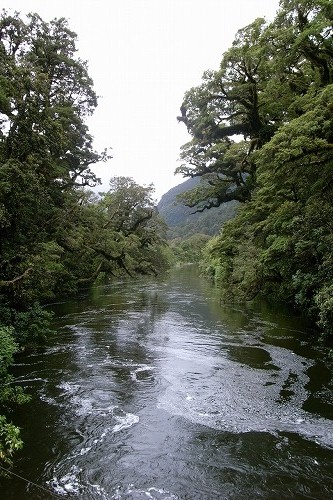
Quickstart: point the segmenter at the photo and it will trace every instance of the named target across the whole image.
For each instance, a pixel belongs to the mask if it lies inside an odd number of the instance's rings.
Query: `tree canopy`
[[[302,98],[309,93],[313,95],[325,86],[333,83],[332,18],[332,6],[329,0],[310,0],[294,1],[280,1],[280,8],[273,23],[267,24],[264,19],[257,19],[250,25],[238,31],[231,48],[224,53],[219,70],[205,71],[201,85],[186,92],[178,120],[185,123],[193,139],[182,147],[181,155],[182,165],[175,171],[187,177],[200,176],[202,181],[199,186],[181,197],[186,203],[200,211],[234,199],[243,202],[250,200],[256,187],[257,160],[255,152],[271,141],[277,131],[287,123],[303,113]]]
[[[181,157],[184,162],[177,170],[185,176],[201,177],[201,184],[181,197],[186,204],[200,211],[234,199],[241,202],[236,217],[224,225],[221,233],[210,242],[205,253],[205,269],[213,274],[223,290],[226,298],[250,299],[261,293],[267,298],[289,302],[314,319],[325,332],[333,333],[333,289],[332,224],[333,206],[333,6],[330,0],[282,0],[274,21],[268,24],[261,18],[238,32],[231,48],[224,54],[219,70],[205,72],[202,85],[186,92],[179,120],[185,123],[192,137],[191,141],[182,147]]]
[[[55,19],[47,23],[37,14],[29,14],[24,20],[16,13],[12,16],[3,10],[0,20],[0,320],[0,406],[0,459],[9,460],[13,452],[21,446],[18,430],[8,419],[11,404],[25,402],[25,396],[15,389],[9,390],[8,385],[11,381],[8,370],[15,352],[23,347],[42,342],[49,332],[50,315],[42,305],[56,297],[75,293],[78,289],[106,276],[117,275],[159,274],[168,265],[164,250],[165,228],[155,209],[153,197],[153,186],[141,187],[128,177],[111,178],[109,191],[96,195],[90,189],[99,183],[92,167],[95,163],[111,159],[107,152],[96,153],[85,119],[96,109],[97,99],[86,63],[76,55],[76,34],[71,31],[65,18]]]

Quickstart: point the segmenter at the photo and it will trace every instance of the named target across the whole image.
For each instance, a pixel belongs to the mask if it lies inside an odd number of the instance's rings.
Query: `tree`
[[[23,402],[27,399],[20,390],[12,385],[13,380],[7,373],[17,348],[39,342],[48,334],[49,314],[37,303],[52,297],[65,275],[72,276],[62,260],[66,251],[61,243],[67,228],[74,221],[71,215],[79,209],[80,194],[83,186],[94,186],[98,180],[90,168],[91,165],[106,158],[106,153],[98,154],[92,149],[92,140],[84,121],[97,105],[97,99],[87,69],[87,64],[75,56],[76,35],[70,31],[64,18],[45,23],[37,14],[30,14],[25,23],[17,14],[11,15],[3,11],[0,20],[0,229],[0,400],[1,407],[0,424],[0,460],[9,461],[13,452],[22,445],[17,427],[8,420],[8,413],[12,404]]]
[[[157,213],[152,197],[153,186],[139,187],[132,179],[121,177],[112,179],[109,192],[97,196],[88,190],[99,182],[91,168],[94,163],[109,159],[106,151],[100,154],[94,151],[91,136],[85,123],[85,118],[93,112],[97,104],[97,99],[86,63],[76,57],[76,37],[63,18],[46,23],[36,14],[29,14],[25,23],[16,13],[12,16],[3,11],[0,21],[0,236],[0,401],[3,413],[0,417],[0,459],[8,460],[13,452],[21,446],[18,429],[6,418],[10,402],[22,402],[25,396],[17,389],[7,389],[12,380],[7,372],[17,349],[41,343],[49,333],[50,314],[41,306],[53,298],[70,294],[106,275],[158,274],[168,265],[164,250],[164,226]]]
[[[133,277],[139,274],[157,274],[167,268],[167,263],[163,257],[163,248],[165,244],[165,227],[156,210],[152,196],[154,190],[153,186],[144,187],[137,184],[129,177],[115,177],[110,180],[110,189],[105,193],[100,193],[99,197],[90,192],[84,191],[80,192],[80,201],[74,204],[69,211],[68,217],[63,220],[65,228],[59,235],[58,240],[62,249],[58,262],[60,269],[56,270],[56,274],[62,283],[64,280],[68,287],[73,290],[83,284],[93,283],[98,277],[112,275],[119,276],[128,275]],[[55,290],[59,290],[61,283],[56,283]]]
[[[332,333],[332,288],[333,268],[332,241],[333,227],[333,175],[332,171],[333,153],[333,119],[332,115],[333,85],[328,85],[318,93],[303,96],[303,114],[281,127],[269,143],[256,153],[257,171],[257,188],[252,199],[240,208],[235,219],[225,224],[221,233],[210,246],[209,254],[215,275],[228,298],[252,299],[259,293],[273,300],[288,302],[298,308],[315,321],[326,333]]]
[[[299,94],[299,84],[304,78],[308,71],[307,67],[311,69],[312,82],[322,87],[333,83],[333,68],[332,39],[333,29],[332,25],[333,15],[332,4],[330,0],[280,0],[280,9],[270,28],[270,34],[269,43],[274,45],[274,50],[281,53],[280,65],[284,59],[285,67],[283,71],[287,71],[291,78],[290,85],[296,85]]]
[[[204,73],[202,85],[187,92],[181,109],[183,114],[177,119],[185,123],[193,139],[182,147],[181,158],[184,162],[176,171],[186,177],[198,176],[203,180],[198,187],[181,196],[181,200],[199,212],[233,199],[243,202],[249,201],[256,186],[257,163],[254,153],[269,142],[280,127],[302,113],[301,97],[307,93],[310,86],[314,91],[332,82],[333,59],[332,34],[332,5],[328,0],[305,0],[298,2],[287,0],[280,3],[280,10],[272,24],[267,25],[261,18],[238,32],[232,46],[223,56],[219,71],[208,71]]]
[[[328,333],[332,333],[333,302],[332,295],[333,260],[332,255],[332,199],[333,123],[332,119],[333,87],[333,17],[332,2],[325,0],[280,0],[280,9],[272,23],[267,25],[260,19],[238,33],[231,49],[224,54],[219,72],[206,72],[203,85],[186,93],[180,121],[185,122],[194,139],[183,147],[181,156],[187,162],[177,170],[188,176],[200,176],[203,180],[197,189],[182,196],[186,203],[200,211],[233,199],[242,202],[235,218],[224,225],[220,234],[210,242],[204,253],[205,258],[202,266],[221,286],[226,297],[250,300],[260,293],[267,298],[284,301],[298,307]]]
[[[46,23],[36,14],[30,14],[26,24],[17,15],[11,16],[3,11],[0,22],[0,63],[1,67],[0,92],[0,220],[1,230],[0,251],[1,259],[0,264],[1,288],[15,307],[21,307],[35,299],[20,283],[44,272],[43,264],[54,266],[62,250],[57,241],[68,208],[78,201],[77,191],[84,186],[94,186],[98,180],[90,168],[91,165],[106,158],[106,154],[97,154],[92,147],[92,139],[84,122],[86,116],[92,113],[98,103],[85,62],[75,57],[76,34],[69,30],[66,20],[62,18]]]
[[[237,200],[243,202],[250,198],[255,174],[255,165],[252,159],[252,152],[260,147],[271,138],[281,119],[281,113],[273,117],[269,111],[269,102],[265,93],[265,88],[271,74],[267,57],[267,46],[261,42],[266,25],[263,19],[258,19],[252,24],[238,32],[231,48],[224,54],[219,71],[206,71],[203,76],[204,84],[185,93],[184,106],[187,115],[182,119],[193,137],[192,141],[182,147],[181,158],[185,163],[175,171],[186,176],[200,176],[203,180],[199,187],[183,197],[186,203],[200,211],[230,200]],[[243,140],[239,141],[240,136]]]
[[[102,197],[101,206],[105,210],[106,220],[104,228],[108,233],[116,235],[113,240],[117,245],[117,266],[130,274],[157,274],[166,268],[168,264],[164,261],[161,249],[165,244],[166,226],[158,215],[153,198],[154,189],[152,185],[146,187],[138,185],[130,177],[115,177],[110,180],[110,190]]]
[[[204,247],[207,243],[211,237],[205,234],[195,233],[190,236],[186,238],[176,238],[170,241],[170,248],[174,254],[174,258],[176,262],[181,264],[196,263],[200,261],[202,255],[202,251]]]

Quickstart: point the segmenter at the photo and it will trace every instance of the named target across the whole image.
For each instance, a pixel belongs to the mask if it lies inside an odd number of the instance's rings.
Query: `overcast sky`
[[[222,54],[231,46],[236,31],[260,16],[272,21],[278,6],[278,0],[2,0],[2,7],[10,11],[17,10],[23,15],[35,11],[46,21],[59,17],[68,18],[70,28],[77,33],[79,54],[81,58],[88,61],[90,75],[93,79],[95,90],[100,97],[98,107],[88,123],[97,151],[112,146],[113,159],[108,163],[94,169],[103,182],[101,190],[107,190],[109,179],[114,175],[132,176],[137,183],[146,185],[151,183],[155,184],[157,200],[167,190],[183,181],[181,176],[173,176],[178,163],[180,146],[190,139],[183,124],[176,121],[185,91],[200,83],[203,72],[208,69],[218,69]]]

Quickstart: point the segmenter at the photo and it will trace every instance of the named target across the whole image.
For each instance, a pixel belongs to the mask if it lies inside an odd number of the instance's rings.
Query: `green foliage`
[[[18,345],[14,342],[12,334],[12,329],[8,327],[0,327],[0,375],[2,377],[7,373],[7,369],[11,364],[13,360],[13,354],[18,350]]]
[[[208,235],[202,234],[194,234],[187,238],[178,238],[174,239],[169,242],[170,248],[174,255],[174,260],[178,263],[182,264],[193,263],[198,263],[202,256],[202,251],[204,247],[210,238]]]
[[[219,70],[205,72],[201,86],[190,89],[185,95],[181,109],[182,113],[178,120],[184,122],[193,139],[182,147],[181,158],[184,163],[175,170],[186,177],[198,176],[202,181],[200,185],[182,196],[183,203],[201,210],[218,206],[226,201],[235,200],[244,202],[250,199],[257,184],[258,159],[255,153],[271,141],[278,129],[304,112],[303,98],[305,94],[314,95],[318,89],[333,83],[333,71],[332,12],[329,0],[303,0],[298,2],[281,0],[281,7],[273,23],[267,25],[263,19],[258,19],[238,32],[231,48],[224,53]],[[292,147],[299,150],[300,143],[294,142]]]
[[[0,461],[3,461],[8,464],[12,464],[11,458],[14,452],[22,448],[23,443],[20,437],[20,431],[18,427],[7,421],[6,417],[0,414]]]
[[[275,20],[267,27],[260,19],[238,33],[232,48],[223,56],[220,71],[207,73],[200,88],[190,90],[185,97],[187,125],[193,136],[192,142],[184,146],[183,156],[192,168],[182,167],[184,174],[201,176],[204,180],[199,188],[184,196],[189,205],[209,207],[222,202],[231,195],[243,202],[237,211],[236,217],[224,225],[220,234],[209,243],[204,252],[204,258],[201,265],[206,274],[211,275],[223,290],[224,298],[250,300],[260,293],[268,299],[288,302],[307,314],[327,333],[332,333],[333,225],[333,62],[332,11],[330,2],[309,0],[297,2],[283,0]],[[230,140],[235,133],[242,134],[244,141],[236,145]],[[239,191],[245,184],[249,192],[243,199],[239,199]],[[235,172],[244,172],[244,185]],[[228,168],[236,175],[233,179]]]
[[[2,70],[0,82],[1,121],[0,126],[0,221],[1,229],[0,252],[0,290],[10,311],[18,311],[11,314],[17,337],[21,343],[39,342],[47,330],[45,314],[37,311],[35,303],[48,301],[59,295],[75,293],[82,284],[92,283],[100,274],[139,273],[157,273],[167,265],[157,254],[163,245],[163,224],[158,218],[152,198],[153,188],[137,186],[132,179],[120,177],[112,179],[109,192],[98,197],[83,188],[96,185],[98,180],[90,168],[94,163],[108,159],[106,152],[99,154],[93,150],[92,140],[84,119],[96,109],[97,101],[86,63],[76,57],[76,34],[69,30],[66,19],[56,19],[47,24],[36,14],[29,15],[26,24],[15,13],[12,17],[3,11],[0,21],[0,63]]]
[[[8,374],[7,371],[13,361],[13,355],[18,350],[18,346],[13,337],[13,328],[0,326],[0,404],[2,411],[9,410],[13,404],[21,404],[28,401],[29,397],[23,393],[22,388],[13,386],[13,377]],[[5,415],[0,415],[0,460],[11,464],[11,457],[16,450],[20,449],[23,445],[18,428],[8,421]]]
[[[86,116],[92,113],[98,102],[87,69],[86,63],[76,58],[75,35],[68,27],[66,19],[57,19],[46,24],[37,14],[30,14],[25,24],[16,13],[12,17],[3,11],[0,21],[1,109],[0,140],[0,219],[1,229],[0,252],[0,288],[12,308],[22,310],[29,307],[37,300],[46,300],[52,298],[55,290],[66,274],[62,261],[64,250],[61,243],[71,213],[78,201],[78,193],[83,186],[94,186],[98,180],[90,169],[91,165],[106,158],[104,154],[97,154],[92,148],[92,139],[84,122]]]
[[[20,388],[14,386],[8,372],[14,351],[18,348],[41,344],[50,332],[49,325],[51,316],[41,305],[57,297],[74,293],[103,276],[118,275],[157,274],[168,267],[168,256],[165,250],[165,225],[158,215],[152,198],[153,186],[139,187],[132,179],[121,177],[112,179],[109,192],[97,196],[86,190],[99,182],[92,170],[92,164],[110,159],[106,151],[98,154],[93,148],[92,139],[85,121],[97,107],[97,99],[86,63],[76,56],[76,36],[63,18],[46,23],[36,14],[29,14],[24,22],[17,13],[10,15],[4,10],[0,17],[0,293],[0,324],[4,325],[0,339],[0,385],[0,402],[3,406],[26,401],[26,397]],[[10,457],[13,451],[21,445],[16,429],[4,416],[0,422],[0,458]]]
[[[29,397],[25,395],[20,387],[11,386],[13,380],[12,376],[8,374],[8,370],[13,361],[13,356],[18,350],[18,345],[14,338],[14,329],[10,327],[0,326],[0,403],[3,407],[15,403],[21,404],[29,400]]]
[[[333,285],[328,284],[321,288],[319,292],[315,295],[315,302],[317,307],[319,311],[319,319],[318,324],[322,329],[322,330],[328,334],[333,334]]]
[[[71,273],[70,281],[75,282],[79,285],[91,283],[97,279],[100,273],[119,276],[126,274],[132,276],[140,274],[157,274],[164,271],[168,266],[167,262],[163,257],[162,249],[165,244],[165,225],[158,215],[152,196],[154,190],[152,186],[144,187],[138,185],[131,178],[123,177],[113,177],[110,182],[110,190],[97,198],[90,194],[82,193],[80,209],[76,215],[76,222],[68,228],[63,238],[62,244],[66,251],[62,260],[66,267]]]
[[[330,146],[328,130],[332,130],[333,121],[329,108],[333,100],[333,86],[329,85],[313,97],[309,108],[308,95],[305,100],[304,113],[281,128],[267,145],[257,154],[258,170],[257,180],[258,186],[252,200],[240,207],[235,219],[225,225],[210,252],[212,260],[218,257],[220,266],[227,270],[223,277],[223,287],[229,296],[250,299],[259,293],[272,300],[279,300],[293,304],[315,320],[326,332],[331,332],[333,259],[332,252],[333,216],[332,193],[333,183],[332,170],[333,150]]]
[[[53,314],[45,310],[37,303],[36,303],[25,311],[14,311],[13,323],[15,338],[19,344],[26,346],[30,344],[34,345],[43,344],[47,337],[51,332],[49,325]]]
[[[207,71],[203,76],[203,85],[192,89],[185,94],[183,106],[186,110],[185,122],[189,132],[193,137],[192,141],[182,146],[181,159],[185,162],[175,171],[186,176],[199,176],[203,181],[196,189],[183,196],[183,202],[200,210],[218,206],[222,203],[232,200],[243,202],[250,198],[256,167],[252,159],[252,152],[269,140],[281,121],[282,115],[281,110],[275,110],[274,116],[270,117],[267,96],[265,90],[269,75],[267,46],[262,41],[265,24],[263,19],[258,19],[249,26],[238,32],[231,48],[224,54],[219,71]],[[240,136],[243,140],[239,141]]]

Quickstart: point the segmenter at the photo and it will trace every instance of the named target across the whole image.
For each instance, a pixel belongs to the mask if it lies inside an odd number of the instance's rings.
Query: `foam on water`
[[[82,495],[84,491],[93,491],[93,495],[108,499],[109,497],[104,489],[99,484],[92,484],[81,477],[83,470],[75,464],[81,464],[80,459],[86,455],[90,454],[94,455],[97,449],[105,440],[109,434],[117,433],[131,427],[135,424],[139,422],[139,416],[131,413],[127,413],[115,406],[105,414],[99,413],[98,418],[102,416],[108,417],[113,425],[105,427],[99,435],[91,436],[86,436],[80,431],[77,432],[83,440],[79,447],[56,464],[53,471],[53,478],[46,483],[58,494],[63,496],[70,495]],[[67,467],[68,462],[71,463],[76,462],[70,468],[68,472],[63,472]],[[149,497],[147,498],[170,498],[169,497]],[[98,409],[104,411],[106,409]],[[95,431],[100,428],[98,426]]]
[[[104,361],[104,365],[107,365],[119,369],[129,370],[129,375],[133,381],[138,382],[146,378],[151,376],[151,372],[156,368],[147,364],[139,363],[135,362],[131,360],[124,360],[114,359],[108,355]]]
[[[55,476],[49,481],[47,481],[47,485],[48,485],[59,495],[74,495],[72,494],[78,495],[82,490],[82,486],[78,475],[82,472],[77,466],[73,465],[68,473],[59,478]]]
[[[62,406],[59,403],[55,398],[47,396],[44,391],[40,391],[40,395],[39,396],[41,401],[45,402],[50,405],[53,405],[58,407]]]
[[[101,416],[106,416],[114,411],[115,405],[109,405],[105,407],[96,407],[96,402],[94,398],[91,393],[91,389],[88,388],[88,390],[78,384],[62,381],[57,387],[62,391],[59,397],[65,398],[69,400],[70,406],[75,412],[77,416],[81,416],[94,414],[98,414]]]
[[[115,492],[111,497],[111,499],[116,500],[130,500],[128,499],[137,500],[145,499],[160,500],[178,500],[179,497],[161,488],[151,487],[147,489],[142,489],[136,488],[132,483],[126,487],[118,487]]]
[[[97,484],[93,484],[89,482],[85,482],[80,478],[83,472],[80,468],[74,465],[70,468],[69,472],[63,475],[59,479],[56,475],[50,480],[45,483],[58,495],[61,496],[80,496],[84,493],[90,492],[106,500],[109,498],[104,488]]]
[[[140,419],[139,416],[131,413],[127,413],[115,406],[109,409],[108,413],[93,413],[93,417],[94,419],[97,415],[98,425],[94,428],[93,424],[89,426],[90,431],[90,435],[87,435],[77,428],[74,433],[79,436],[81,440],[80,445],[62,460],[64,462],[72,461],[77,458],[91,453],[95,453],[97,448],[102,444],[110,433],[114,434],[129,428],[138,423]],[[100,422],[100,417],[107,420],[108,425],[101,428]]]
[[[254,368],[234,361],[225,357],[215,361],[207,374],[207,357],[202,357],[197,353],[186,352],[181,354],[183,360],[191,361],[192,374],[187,363],[174,363],[172,367],[164,366],[163,375],[169,385],[159,399],[158,407],[172,414],[184,417],[194,423],[198,423],[216,429],[239,433],[252,431],[261,432],[294,432],[327,447],[333,447],[333,426],[330,420],[318,417],[303,410],[302,407],[308,396],[306,386],[309,380],[306,372],[312,362],[286,349],[267,345],[263,347],[271,357],[271,369]]]
[[[139,416],[129,413],[127,413],[123,416],[115,416],[116,421],[118,422],[112,429],[113,432],[118,432],[122,430],[130,427],[135,424],[139,422]]]
[[[68,394],[72,394],[76,392],[80,387],[80,385],[71,383],[70,382],[66,382],[62,381],[58,386],[59,389],[63,390],[63,394],[70,393]]]

